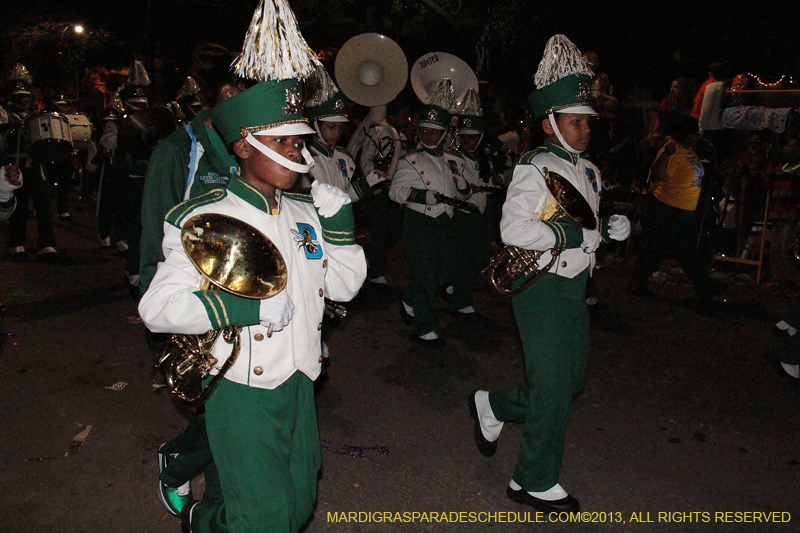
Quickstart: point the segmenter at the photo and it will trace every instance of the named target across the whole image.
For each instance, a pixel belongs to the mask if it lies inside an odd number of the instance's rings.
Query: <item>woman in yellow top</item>
[[[696,248],[697,228],[695,212],[699,199],[704,171],[702,164],[694,151],[699,137],[697,120],[687,115],[681,115],[672,122],[669,129],[670,139],[659,152],[651,167],[652,194],[647,197],[642,209],[642,223],[644,231],[642,246],[633,269],[633,279],[627,290],[628,294],[649,297],[655,296],[647,287],[648,280],[666,256],[670,255],[677,259],[692,282],[700,298],[710,299],[724,291],[726,284],[712,280],[702,264],[702,257]]]

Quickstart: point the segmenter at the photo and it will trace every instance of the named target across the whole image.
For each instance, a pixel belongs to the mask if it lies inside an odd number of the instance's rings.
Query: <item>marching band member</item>
[[[477,316],[472,304],[472,283],[477,275],[487,264],[492,254],[491,239],[487,222],[484,215],[486,211],[488,191],[475,191],[474,187],[489,187],[489,181],[484,181],[490,174],[480,167],[478,147],[482,140],[486,127],[486,123],[482,116],[478,96],[471,87],[462,101],[457,118],[456,135],[458,140],[459,154],[465,160],[464,177],[472,188],[472,193],[467,200],[469,209],[458,208],[454,209],[452,225],[455,243],[461,254],[461,260],[454,263],[452,277],[452,291],[449,303],[450,310],[456,316]]]
[[[292,187],[300,172],[308,172],[312,161],[301,136],[314,132],[303,117],[302,92],[298,78],[308,76],[317,60],[300,34],[288,4],[280,0],[272,0],[270,7],[281,13],[280,22],[287,42],[277,45],[290,53],[259,56],[254,41],[270,42],[279,31],[263,2],[257,7],[242,55],[237,62],[237,74],[257,81],[256,85],[214,107],[209,113],[226,146],[232,146],[239,168],[225,189],[217,189],[177,206],[167,215],[163,248],[165,258],[138,306],[145,325],[156,332],[200,333],[230,325],[242,327],[242,354],[228,371],[206,403],[206,427],[221,487],[207,486],[205,500],[184,506],[181,513],[184,531],[297,532],[312,513],[321,458],[312,382],[320,373],[320,333],[325,297],[346,302],[356,295],[367,274],[363,250],[355,244],[351,200],[344,192],[326,184],[314,184],[311,197],[282,192]],[[263,300],[245,299],[226,292],[198,290],[203,276],[193,267],[181,245],[181,226],[188,218],[200,213],[220,213],[243,219],[268,237],[279,250],[287,266],[287,287],[276,296]]]
[[[230,66],[235,58],[235,54],[219,44],[204,44],[196,49],[193,57],[192,76],[198,83],[200,91],[197,95],[203,103],[203,109],[192,121],[169,136],[154,149],[148,165],[143,196],[140,283],[139,289],[142,294],[146,291],[155,273],[158,263],[164,259],[161,247],[163,236],[163,221],[168,211],[181,202],[219,188],[224,188],[238,168],[235,157],[229,152],[214,126],[213,116],[208,111],[225,100],[242,92],[248,84],[230,71]]]
[[[406,206],[403,224],[403,243],[414,283],[401,296],[401,316],[406,324],[412,324],[412,340],[426,346],[441,347],[445,343],[436,331],[437,321],[435,306],[436,295],[449,284],[456,252],[452,230],[453,205],[459,196],[468,194],[469,187],[464,178],[464,160],[459,156],[444,149],[443,142],[451,120],[450,110],[455,106],[449,79],[443,81],[431,95],[428,103],[420,108],[417,129],[420,141],[417,149],[406,154],[400,159],[389,193],[391,200]]]
[[[363,175],[368,177],[372,176],[375,181],[372,197],[364,199],[364,215],[370,230],[370,238],[364,248],[368,263],[368,281],[380,285],[387,285],[386,274],[388,263],[387,255],[401,238],[403,213],[400,205],[390,200],[384,187],[390,183],[386,181],[380,181],[375,178],[392,179],[386,174],[393,155],[392,151],[401,149],[393,143],[395,133],[405,142],[401,129],[409,122],[407,103],[395,100],[387,105],[386,119],[380,123],[370,125],[364,129],[365,137],[359,157],[359,166]]]
[[[180,90],[179,90],[175,104],[176,120],[179,127],[183,127],[191,122],[203,108],[202,102],[199,97],[200,88],[195,80],[192,76],[187,76]]]
[[[8,164],[0,168],[0,221],[8,219],[12,214],[16,207],[16,198],[13,192],[22,186],[22,175],[19,169],[14,164]]]
[[[316,181],[336,187],[348,194],[353,202],[373,196],[373,188],[385,179],[379,172],[374,172],[365,177],[359,172],[351,155],[338,144],[349,125],[349,119],[346,113],[346,104],[344,96],[335,85],[324,68],[319,68],[317,74],[317,85],[319,89],[306,104],[306,114],[317,135],[309,139],[307,144],[315,164],[307,174]],[[337,328],[337,322],[326,313],[326,318],[323,322],[322,337],[322,354],[326,365],[329,361],[330,353],[327,342]]]
[[[57,157],[51,157],[42,162],[42,166],[51,186],[55,188],[56,194],[56,210],[58,219],[64,221],[71,221],[72,217],[69,211],[69,196],[75,171],[77,170],[73,163],[73,145],[69,142],[59,142]],[[62,92],[48,95],[44,111],[62,114],[77,114],[77,110]]]
[[[116,208],[122,235],[123,247],[118,246],[119,251],[127,251],[125,277],[130,286],[132,293],[139,294],[138,286],[140,281],[139,268],[140,242],[142,229],[141,212],[144,184],[148,161],[130,152],[130,148],[118,144],[112,166],[115,194],[117,195]],[[131,67],[128,82],[118,93],[126,115],[149,108],[149,103],[145,90],[151,83],[149,75],[141,62],[137,59]],[[118,128],[117,123],[109,122],[106,127]]]
[[[165,261],[161,245],[164,237],[164,219],[169,211],[181,202],[227,186],[238,168],[238,162],[228,150],[215,127],[209,109],[243,91],[250,82],[241,79],[229,68],[237,55],[221,45],[209,43],[199,46],[194,52],[191,70],[193,79],[199,81],[197,97],[203,102],[203,109],[192,121],[169,136],[154,149],[148,165],[142,207],[142,225],[140,283],[139,290],[143,295],[148,289],[159,263]],[[192,501],[191,480],[198,472],[204,471],[207,479],[217,478],[206,432],[204,413],[198,412],[179,435],[163,444],[158,451],[159,468],[158,493],[160,501],[171,514],[179,516],[183,507]],[[166,336],[147,331],[148,345],[160,356]]]
[[[329,81],[334,92],[333,96],[324,101],[318,103],[312,100],[306,107],[306,114],[317,135],[309,139],[308,146],[315,163],[309,173],[314,180],[334,186],[346,192],[353,202],[373,195],[372,187],[385,180],[377,171],[365,176],[356,175],[356,165],[351,155],[338,144],[349,125],[349,119],[346,113],[344,95]],[[322,78],[329,78],[323,69],[318,75]]]
[[[585,299],[586,280],[594,266],[596,249],[605,239],[625,240],[631,230],[626,217],[605,218],[594,230],[584,229],[570,217],[551,222],[547,217],[556,203],[545,184],[545,169],[561,175],[575,187],[597,218],[600,199],[601,183],[598,168],[580,156],[588,147],[590,136],[589,119],[597,113],[591,106],[589,68],[577,48],[562,34],[549,39],[535,78],[536,88],[528,98],[534,119],[540,123],[546,137],[545,145],[523,155],[515,169],[504,206],[501,225],[502,239],[506,244],[530,250],[564,249],[555,265],[513,298],[514,313],[523,344],[527,382],[508,388],[490,391],[477,391],[469,396],[469,408],[474,421],[474,436],[480,452],[487,457],[494,455],[504,422],[524,422],[524,432],[516,467],[507,488],[507,496],[516,502],[533,506],[540,511],[578,512],[580,503],[558,483],[564,447],[564,436],[572,399],[584,386],[590,350],[589,335],[589,316]],[[547,264],[551,253],[545,252],[540,264]]]
[[[6,133],[7,160],[19,161],[19,166],[30,170],[23,185],[15,192],[17,208],[9,219],[8,245],[10,254],[17,259],[26,258],[27,223],[30,215],[29,198],[33,201],[37,223],[37,258],[46,261],[55,259],[59,256],[55,246],[55,237],[51,209],[52,188],[45,175],[41,160],[33,154],[29,153],[29,147],[22,132],[22,128],[31,111],[32,79],[26,67],[20,64],[15,64],[7,79],[6,92],[9,99],[4,119],[9,128]]]

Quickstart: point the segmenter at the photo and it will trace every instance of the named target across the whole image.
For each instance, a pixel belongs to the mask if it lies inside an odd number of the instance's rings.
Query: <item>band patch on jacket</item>
[[[343,159],[338,159],[338,168],[340,172],[342,177],[348,177],[346,161]]]
[[[598,192],[597,180],[596,175],[593,169],[589,168],[585,169],[587,177],[592,186],[594,192]]]
[[[199,180],[207,184],[218,184],[225,185],[229,180],[229,176],[221,175],[213,171],[209,171],[208,174],[204,175],[198,177]]]
[[[451,159],[452,160],[447,160],[450,169],[452,174],[454,175],[458,175],[459,173],[458,165],[456,161]]]
[[[295,243],[298,245],[298,249],[304,249],[305,253],[307,259],[321,259],[323,254],[322,249],[318,240],[314,227],[308,224],[298,222],[297,224],[298,230],[291,230]]]

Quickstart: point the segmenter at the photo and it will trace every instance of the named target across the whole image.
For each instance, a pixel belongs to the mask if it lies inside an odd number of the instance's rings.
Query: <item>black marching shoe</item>
[[[480,453],[486,457],[490,457],[494,456],[497,450],[497,441],[492,442],[487,440],[483,435],[477,411],[477,406],[475,400],[475,396],[478,391],[476,390],[470,393],[468,400],[468,404],[470,416],[474,421],[473,433],[476,445]]]
[[[575,513],[580,511],[580,505],[577,499],[570,495],[558,500],[542,500],[531,495],[523,489],[515,490],[508,486],[506,492],[508,497],[517,503],[529,505],[541,512],[562,512]]]

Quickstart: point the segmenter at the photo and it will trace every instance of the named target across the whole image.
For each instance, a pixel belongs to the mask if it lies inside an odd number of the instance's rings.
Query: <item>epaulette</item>
[[[312,195],[308,194],[298,193],[292,193],[284,192],[282,194],[282,198],[286,198],[292,200],[313,204],[314,202]]]
[[[548,153],[549,149],[545,146],[540,146],[533,150],[527,152],[522,155],[519,160],[517,164],[531,164],[533,158],[537,155],[543,153]]]
[[[224,198],[227,194],[226,189],[215,189],[204,194],[185,201],[172,208],[166,215],[165,220],[174,226],[180,228],[186,216],[199,207],[217,202]]]
[[[463,159],[463,157],[461,153],[454,151],[446,149],[444,151],[445,154],[455,156]]]

